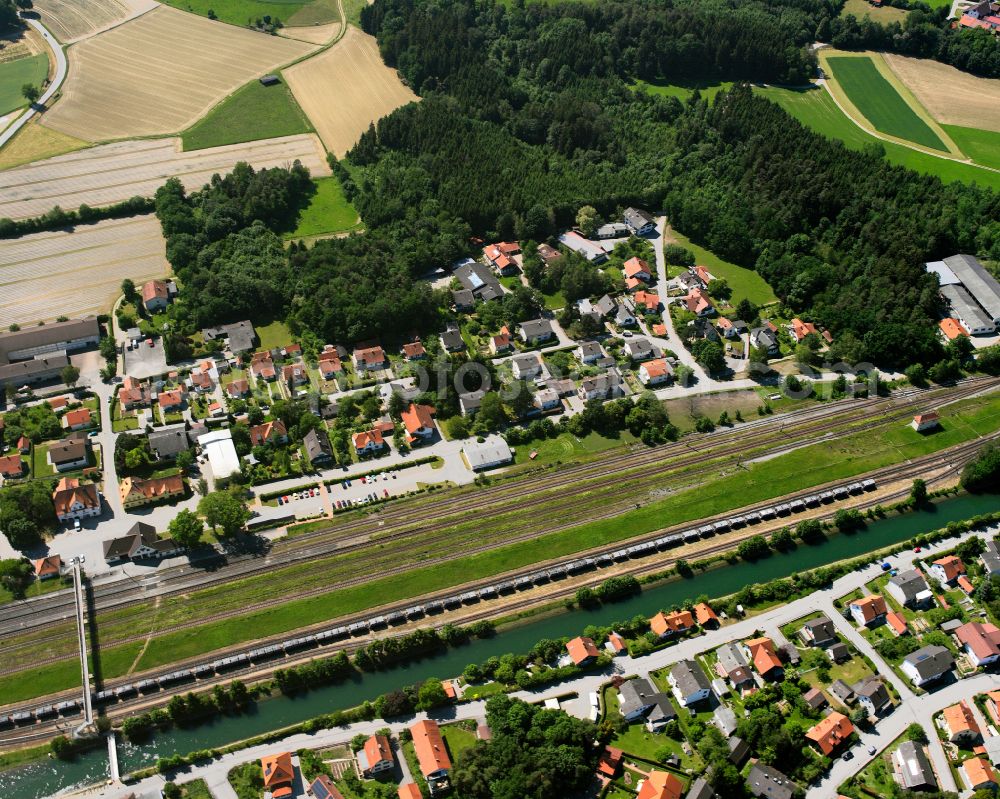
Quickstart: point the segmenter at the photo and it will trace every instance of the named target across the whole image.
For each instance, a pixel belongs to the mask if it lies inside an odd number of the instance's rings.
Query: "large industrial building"
[[[941,288],[941,295],[951,308],[950,313],[970,335],[994,335],[1000,322],[1000,283],[986,270],[978,259],[971,255],[959,254],[946,258],[942,261],[929,262],[925,264],[927,271],[937,275]]]
[[[0,388],[5,389],[15,388],[56,378],[69,362],[67,353],[83,349],[98,344],[100,337],[100,329],[96,317],[47,324],[0,334]]]

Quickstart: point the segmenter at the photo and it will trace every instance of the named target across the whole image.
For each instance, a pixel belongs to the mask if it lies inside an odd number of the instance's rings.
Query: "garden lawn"
[[[344,195],[339,180],[334,177],[323,177],[314,181],[316,192],[310,199],[308,205],[301,211],[296,229],[285,236],[289,239],[294,239],[349,230],[357,225],[359,221],[357,211]]]
[[[618,447],[622,447],[635,443],[636,439],[626,431],[618,438],[608,438],[593,432],[582,438],[578,438],[569,433],[563,433],[552,439],[538,440],[512,447],[516,464],[534,467],[546,464],[578,460],[582,457],[587,458],[601,452]],[[530,459],[530,455],[533,451],[538,453],[534,460]]]
[[[201,779],[197,779],[179,786],[182,788],[182,799],[213,799],[206,782]]]
[[[722,260],[709,251],[695,244],[676,230],[671,229],[667,237],[694,253],[697,264],[706,266],[714,277],[726,280],[732,292],[731,302],[735,305],[742,299],[746,298],[757,305],[765,305],[776,301],[777,299],[771,288],[759,274],[752,270]]]
[[[183,149],[187,151],[257,140],[312,132],[311,125],[284,82],[270,86],[264,86],[257,79],[239,89],[212,109],[209,113],[182,134]]]
[[[286,324],[280,321],[274,321],[267,325],[258,327],[257,326],[256,331],[260,341],[260,350],[269,349],[280,348],[292,343],[292,335]]]
[[[476,742],[476,738],[475,734],[464,727],[459,723],[445,725],[441,727],[441,732],[453,762],[457,759],[461,752],[474,746]]]
[[[860,150],[874,146],[881,147],[888,162],[922,173],[936,176],[946,183],[961,182],[969,184],[973,182],[1000,190],[1000,174],[971,165],[914,150],[893,142],[884,141],[873,136],[858,126],[841,111],[827,91],[821,88],[792,89],[769,87],[753,89],[756,93],[778,104],[792,116],[811,129],[828,137],[842,141],[849,149]],[[963,140],[961,132],[956,139],[953,130],[970,131],[974,129],[945,127],[946,131],[965,153],[977,161],[976,155],[969,151],[970,143],[969,137]],[[979,140],[978,136],[973,135],[972,140]],[[996,136],[985,131],[979,133]]]
[[[827,59],[835,78],[856,108],[878,130],[889,135],[945,152],[947,148],[930,127],[903,98],[881,73],[869,57],[848,57],[840,56]]]
[[[28,105],[21,91],[24,85],[30,83],[41,89],[41,85],[48,73],[48,56],[44,53],[12,61],[0,63],[0,115]]]

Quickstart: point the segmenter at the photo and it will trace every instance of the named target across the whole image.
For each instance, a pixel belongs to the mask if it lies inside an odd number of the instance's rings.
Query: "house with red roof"
[[[939,321],[939,328],[944,338],[950,341],[962,337],[968,337],[968,333],[957,319],[953,318],[946,318]]]
[[[805,322],[798,318],[793,318],[789,328],[789,332],[792,338],[796,343],[800,342],[808,335],[814,334],[819,336],[819,332],[813,323]]]
[[[940,426],[940,415],[933,411],[922,414],[915,415],[911,423],[911,427],[918,432],[923,432],[935,429]]]
[[[838,712],[833,711],[805,733],[807,739],[824,755],[829,755],[849,739],[854,732],[854,727],[848,717]]]
[[[898,637],[908,633],[909,629],[905,618],[900,614],[895,611],[889,611],[886,615],[886,623],[892,632],[894,636]]]
[[[646,386],[657,385],[668,382],[672,376],[672,369],[665,359],[660,358],[645,362],[640,366],[637,372],[637,376],[641,383]]]
[[[749,660],[760,675],[767,680],[777,679],[783,672],[783,665],[777,654],[773,641],[767,636],[748,640],[743,643],[743,647]]]
[[[184,391],[180,389],[174,389],[161,392],[157,395],[157,400],[162,414],[183,409],[186,399]]]
[[[282,379],[286,385],[298,386],[308,383],[309,379],[306,367],[302,362],[287,364],[282,367]]]
[[[365,742],[363,747],[358,753],[358,764],[366,777],[373,777],[377,775],[395,769],[395,760],[391,745],[387,737],[383,735],[376,734],[369,737]]]
[[[79,479],[63,477],[58,483],[53,493],[52,498],[57,519],[62,522],[101,515],[101,502],[96,484],[90,483],[81,483]]]
[[[90,409],[85,407],[67,411],[62,418],[62,427],[67,430],[75,431],[90,427],[93,423],[92,415]]]
[[[60,575],[62,564],[61,558],[57,553],[40,559],[34,560],[32,563],[35,575],[38,580],[44,580],[56,578]]]
[[[249,382],[244,379],[238,379],[233,381],[226,386],[226,392],[230,398],[237,399],[247,397],[250,393],[250,389]]]
[[[499,242],[499,243],[487,245],[482,251],[485,262],[501,275],[506,276],[516,274],[519,268],[519,264],[515,256],[519,255],[521,251],[520,245],[515,242]]]
[[[717,615],[714,611],[707,603],[701,602],[694,605],[694,610],[696,622],[704,629],[717,629],[720,625],[720,621]]]
[[[385,443],[381,430],[374,429],[353,434],[352,442],[356,451],[359,456],[376,454],[384,449]]]
[[[287,443],[289,440],[285,424],[279,419],[250,427],[249,434],[251,446],[261,446],[267,444],[275,445]]]
[[[146,407],[150,405],[152,400],[152,393],[149,387],[140,383],[136,378],[130,376],[126,376],[123,381],[118,393],[119,404],[123,412],[140,407]]]
[[[372,371],[384,369],[387,364],[387,358],[382,347],[377,345],[357,349],[354,351],[353,360],[355,367],[358,372]]]
[[[504,326],[497,335],[491,336],[489,347],[491,354],[496,355],[513,350],[513,342],[508,328]]]
[[[964,564],[961,559],[953,555],[949,555],[936,560],[932,563],[928,570],[931,575],[945,588],[954,586],[960,576],[966,574],[966,570]]]
[[[398,795],[398,799],[423,799],[423,797],[418,786],[414,783],[407,783],[400,785],[397,791]]]
[[[23,476],[26,471],[26,464],[21,458],[19,454],[13,454],[8,456],[0,457],[0,476],[11,479],[19,478]]]
[[[965,760],[962,764],[962,768],[967,783],[972,791],[977,791],[989,789],[996,790],[998,783],[997,774],[987,759],[982,756]]]
[[[627,654],[628,650],[625,640],[616,632],[611,632],[608,637],[605,647],[614,654],[617,655]]]
[[[409,728],[420,771],[427,783],[429,791],[432,797],[444,792],[450,788],[450,773],[452,766],[438,723],[432,720],[423,720],[416,723]]]
[[[623,268],[623,272],[626,279],[633,279],[644,282],[648,282],[651,278],[651,273],[647,262],[637,257],[633,257],[624,262]]]
[[[409,407],[401,413],[401,419],[406,430],[408,443],[412,445],[424,442],[433,437],[436,429],[433,418],[434,410],[432,406],[411,403]]]
[[[151,280],[142,285],[141,296],[144,308],[151,313],[164,310],[167,306],[169,302],[169,291],[166,282],[161,280]]]
[[[709,296],[705,290],[695,286],[683,299],[684,304],[687,310],[701,317],[709,316],[715,314],[716,310]]]
[[[641,291],[637,291],[633,297],[636,309],[641,310],[646,314],[659,312],[661,306],[659,296],[656,292]]]
[[[672,635],[681,634],[693,629],[695,625],[694,616],[690,611],[682,610],[666,614],[659,612],[650,619],[651,631],[662,639]]]
[[[269,793],[275,799],[292,796],[295,773],[291,753],[283,752],[261,758],[261,764],[264,790]]]
[[[402,349],[404,357],[408,360],[419,360],[428,357],[422,341],[418,340],[404,344]]]
[[[887,613],[887,608],[884,598],[879,595],[869,595],[856,600],[852,600],[849,605],[849,610],[858,626],[874,626],[883,622]]]
[[[598,761],[597,768],[598,775],[609,780],[614,779],[620,771],[624,752],[616,747],[606,745]]]
[[[977,667],[985,666],[993,664],[1000,660],[1000,629],[990,622],[973,621],[963,624],[955,630],[954,634],[972,664]]]
[[[592,638],[579,636],[567,642],[566,647],[570,658],[576,666],[586,666],[596,661],[600,654]]]
[[[684,783],[675,775],[669,772],[652,770],[640,781],[636,799],[681,799],[684,792]]]
[[[982,740],[982,732],[968,703],[964,700],[958,703],[945,708],[942,715],[943,726],[949,741],[962,747],[968,748]]]
[[[702,265],[696,265],[691,271],[706,288],[709,283],[715,280],[715,276],[708,270],[708,268]]]

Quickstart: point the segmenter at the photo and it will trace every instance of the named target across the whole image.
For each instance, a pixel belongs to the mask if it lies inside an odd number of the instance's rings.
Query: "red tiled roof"
[[[434,409],[430,406],[411,403],[409,407],[401,413],[401,419],[408,433],[412,436],[416,434],[421,428],[433,428],[434,423],[432,417]]]
[[[981,734],[981,732],[969,706],[963,701],[944,709],[943,718],[950,737],[965,733]]]
[[[403,351],[407,358],[418,358],[426,355],[426,351],[423,345],[420,341],[415,341],[403,345]]]
[[[0,457],[0,475],[7,477],[18,477],[22,475],[24,471],[24,463],[19,454],[15,454],[7,456]]]
[[[383,436],[381,430],[374,429],[357,433],[352,436],[353,446],[358,450],[367,448],[370,445],[380,447],[384,444]]]
[[[899,635],[905,633],[908,629],[906,621],[901,615],[894,611],[886,613],[886,623]]]
[[[598,762],[597,772],[613,779],[620,769],[623,756],[623,750],[610,746],[605,746]]]
[[[566,647],[570,657],[575,664],[579,665],[590,658],[595,658],[599,656],[599,652],[596,647],[592,639],[587,637],[577,637],[567,642]]]
[[[753,664],[760,675],[764,676],[777,668],[782,668],[782,664],[775,651],[773,641],[767,636],[746,641],[745,644],[750,651]]]
[[[854,727],[849,718],[838,712],[834,711],[806,732],[806,737],[817,745],[824,755],[828,755],[854,733]]]
[[[410,727],[414,749],[422,773],[425,777],[440,770],[450,770],[452,766],[438,724],[431,720],[421,720]]]
[[[970,758],[962,763],[962,767],[965,772],[968,781],[972,788],[976,789],[989,784],[997,785],[997,777],[995,772],[989,762],[984,758]]]
[[[382,761],[387,761],[392,762],[394,759],[391,747],[387,738],[383,735],[372,735],[366,741],[364,745],[364,751],[370,769]]]
[[[34,572],[36,576],[41,577],[52,575],[59,575],[62,563],[60,556],[58,554],[48,556],[44,558],[33,561]]]
[[[146,303],[156,298],[165,299],[169,297],[166,282],[158,280],[152,280],[145,283],[142,287],[141,293],[143,302]]]
[[[861,609],[862,617],[866,623],[886,614],[887,610],[886,604],[882,596],[876,595],[872,595],[850,602],[851,607],[857,607]]]
[[[422,795],[418,786],[414,783],[407,783],[402,785],[398,789],[398,799],[423,799]]]
[[[635,278],[642,274],[649,275],[650,271],[647,262],[637,257],[633,257],[624,262],[623,270],[626,277]]]
[[[939,323],[939,327],[941,331],[950,341],[960,337],[969,335],[956,318],[944,318]]]
[[[945,578],[949,581],[956,579],[960,574],[964,574],[966,570],[961,559],[953,555],[949,555],[934,561],[932,565],[937,566],[944,572]]]
[[[251,446],[258,446],[287,435],[287,430],[284,424],[280,419],[250,427],[249,435]]]
[[[73,427],[79,425],[91,424],[91,412],[89,408],[79,408],[67,412],[63,417],[64,427]]]
[[[697,265],[693,270],[700,280],[707,285],[709,283],[714,279],[714,277],[705,266]]]
[[[660,302],[658,294],[651,292],[638,291],[634,296],[634,300],[637,305],[643,305],[649,310],[654,311],[658,309]]]
[[[694,618],[691,612],[685,610],[683,611],[676,611],[669,614],[658,613],[650,619],[650,624],[652,631],[658,635],[663,635],[667,633],[675,633],[690,629],[694,626]]]
[[[702,602],[695,605],[694,608],[696,620],[698,624],[703,626],[707,623],[719,623],[718,617],[712,608],[706,603]]]
[[[661,771],[651,770],[643,781],[642,786],[637,795],[636,799],[679,799],[683,794],[684,786],[682,781],[672,773]]]
[[[294,779],[294,771],[290,752],[284,752],[263,757],[261,761],[264,788],[271,790],[285,786],[290,786]]]
[[[814,324],[805,322],[795,317],[792,321],[792,328],[795,337],[800,340],[810,334],[817,334],[818,332]]]
[[[1000,655],[1000,629],[988,622],[969,622],[962,625],[955,630],[955,636],[962,645],[967,647],[979,661]]]

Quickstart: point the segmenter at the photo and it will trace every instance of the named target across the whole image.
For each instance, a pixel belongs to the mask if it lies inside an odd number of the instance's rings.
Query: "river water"
[[[402,685],[417,683],[431,677],[444,678],[460,674],[467,664],[481,662],[494,655],[525,652],[539,640],[579,634],[588,624],[608,624],[640,614],[647,615],[703,594],[713,597],[734,593],[748,583],[766,581],[869,552],[982,513],[1000,510],[1000,495],[961,496],[943,501],[928,511],[887,518],[870,525],[865,531],[851,535],[834,535],[822,543],[772,555],[754,563],[739,562],[684,580],[665,583],[626,600],[589,610],[578,610],[551,615],[507,629],[490,639],[472,641],[467,645],[387,671],[367,675],[340,685],[321,688],[297,698],[278,697],[259,703],[253,712],[237,717],[224,717],[191,729],[174,729],[138,746],[120,744],[118,751],[122,774],[153,764],[161,756],[212,748],[302,721],[333,710],[351,707]],[[106,748],[85,753],[72,762],[46,760],[0,774],[0,795],[27,799],[42,799],[69,788],[103,781],[108,775]]]

